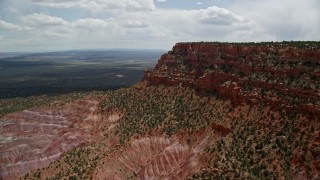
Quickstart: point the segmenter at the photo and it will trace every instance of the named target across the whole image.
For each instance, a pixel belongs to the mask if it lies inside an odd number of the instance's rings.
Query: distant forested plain
[[[0,54],[0,99],[4,99],[20,97],[25,97],[41,95],[57,95],[67,93],[95,91],[99,91],[117,89],[123,87],[128,87],[142,79],[143,75],[144,69],[153,68],[159,58],[165,51],[161,50],[92,50],[88,51],[85,50],[81,51],[71,51],[40,53],[30,53],[26,54],[20,53]]]

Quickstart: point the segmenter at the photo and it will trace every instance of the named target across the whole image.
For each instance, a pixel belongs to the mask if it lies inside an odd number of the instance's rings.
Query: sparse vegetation
[[[292,114],[273,112],[263,106],[241,106],[234,108],[227,102],[217,99],[213,96],[199,96],[195,90],[183,87],[174,87],[156,86],[144,87],[137,86],[129,89],[123,89],[112,92],[107,92],[101,105],[101,110],[106,113],[115,110],[124,112],[115,130],[121,142],[125,147],[128,141],[144,136],[153,131],[164,133],[169,137],[178,133],[186,133],[191,139],[187,142],[192,144],[192,135],[198,130],[210,130],[213,124],[220,124],[231,129],[231,132],[220,138],[206,149],[203,159],[203,169],[198,173],[191,175],[191,179],[221,178],[226,179],[258,179],[277,179],[281,178],[290,179],[298,172],[304,171],[306,177],[311,177],[319,160],[320,146],[315,140],[320,131],[320,127],[317,118],[312,120],[306,118],[300,114]],[[56,173],[49,179],[60,179],[64,177],[83,179],[90,178],[97,165],[111,151],[121,151],[121,146],[105,152],[105,138],[111,134],[102,137],[100,143],[82,148],[76,148],[64,154],[60,160],[50,165],[51,169],[54,168]],[[31,177],[38,176],[35,171]]]
[[[110,111],[115,109],[122,110],[125,112],[117,128],[117,132],[120,137],[120,142],[123,144],[133,137],[137,137],[145,134],[154,128],[158,129],[169,137],[174,134],[180,132],[187,132],[190,134],[200,129],[205,128],[213,123],[222,123],[222,119],[225,119],[226,113],[229,109],[227,108],[224,110],[219,107],[222,104],[214,104],[214,98],[203,98],[196,96],[192,90],[181,88],[179,89],[161,86],[163,87],[151,87],[147,90],[143,91],[138,91],[134,89],[125,89],[110,93],[107,99],[102,104],[102,108],[106,111]]]
[[[0,100],[0,117],[5,115],[6,114],[31,108],[47,106],[54,105],[60,105],[71,102],[75,100],[90,94],[89,92],[79,92],[77,93],[72,93],[60,95],[54,95],[50,96],[48,95],[34,96],[22,98],[1,99]],[[91,94],[93,93],[92,91]]]

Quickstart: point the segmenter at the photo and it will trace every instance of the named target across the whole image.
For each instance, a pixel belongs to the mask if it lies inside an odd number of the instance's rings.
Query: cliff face
[[[272,109],[277,110],[287,109],[287,111],[300,112],[310,115],[320,115],[320,49],[316,47],[305,47],[299,48],[284,44],[278,43],[253,44],[203,43],[177,43],[172,50],[161,56],[154,70],[145,70],[144,80],[153,85],[159,84],[172,85],[183,85],[206,91],[231,100],[235,106],[242,103],[253,104],[261,103],[271,106]]]

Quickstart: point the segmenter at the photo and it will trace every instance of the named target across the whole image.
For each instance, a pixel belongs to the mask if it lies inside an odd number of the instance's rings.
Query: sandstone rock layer
[[[35,109],[25,110],[21,112],[13,113],[1,118],[0,128],[2,131],[0,138],[0,179],[12,179],[20,176],[32,170],[44,167],[59,158],[62,153],[70,149],[83,143],[87,143],[91,141],[91,127],[95,126],[97,121],[101,118],[96,115],[98,102],[93,100],[84,100],[61,107],[55,107],[43,109]]]
[[[301,48],[284,46],[279,43],[257,44],[199,43],[177,43],[172,50],[162,56],[154,69],[145,71],[144,79],[151,84],[182,85],[204,90],[230,100],[236,105],[243,103],[251,104],[262,103],[270,106],[275,110],[280,110],[285,109],[289,111],[303,113],[313,116],[320,115],[320,48]]]

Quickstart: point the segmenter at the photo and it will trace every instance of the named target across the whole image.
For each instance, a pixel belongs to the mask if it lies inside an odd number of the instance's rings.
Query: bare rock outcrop
[[[149,84],[182,85],[187,86],[213,93],[221,97],[229,99],[236,105],[243,103],[251,104],[262,103],[270,106],[275,110],[280,110],[285,109],[291,112],[305,113],[311,116],[320,115],[320,49],[313,47],[304,47],[300,48],[295,46],[278,43],[249,43],[245,44],[237,43],[177,43],[172,50],[161,56],[154,70],[145,70],[144,78]]]
[[[53,107],[49,108],[25,110],[21,112],[13,113],[1,118],[0,130],[2,128],[0,143],[0,179],[12,179],[20,176],[35,169],[45,167],[57,159],[63,152],[67,151],[76,146],[92,141],[91,136],[91,127],[96,126],[97,122],[102,118],[97,114],[98,102],[94,100],[83,100],[75,103],[66,105],[61,107]]]

